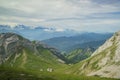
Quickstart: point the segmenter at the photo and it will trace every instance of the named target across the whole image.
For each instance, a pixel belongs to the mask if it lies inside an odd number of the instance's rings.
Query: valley
[[[45,44],[41,42],[35,41],[31,41],[21,36],[14,33],[1,33],[0,36],[0,61],[1,65],[0,70],[1,75],[0,78],[4,78],[1,80],[9,80],[7,79],[14,80],[18,79],[31,80],[81,80],[119,80],[114,78],[118,78],[116,77],[111,77],[103,78],[106,77],[107,76],[100,77],[99,75],[97,76],[96,74],[91,76],[87,76],[90,71],[91,73],[91,70],[99,70],[100,68],[96,66],[102,57],[100,57],[103,53],[107,53],[104,51],[100,53],[102,54],[98,54],[96,55],[95,56],[99,58],[96,59],[93,55],[99,52],[96,51],[99,51],[99,48],[93,53],[92,48],[87,48],[86,50],[78,49],[70,53],[69,55],[65,56],[62,54],[56,49]],[[112,40],[114,44],[119,43],[113,41],[119,40],[119,32],[114,34],[111,40]],[[108,49],[114,49],[114,50],[116,49],[114,46]],[[67,62],[70,60],[68,60],[69,59],[74,62]],[[74,59],[78,61],[75,63]],[[8,73],[9,75],[10,76],[6,77]],[[92,60],[94,60],[95,61],[91,63]],[[70,63],[74,63],[75,64],[70,64]],[[118,35],[118,39],[117,37],[116,35]],[[84,55],[86,55],[85,57],[84,59]],[[111,55],[114,54],[113,52]],[[103,74],[107,74],[107,71],[106,73]],[[82,71],[80,69],[81,67]],[[107,40],[106,43],[108,42]],[[65,57],[68,57],[68,59],[67,58]],[[119,64],[118,67],[119,69]],[[116,62],[115,64],[117,64]],[[112,59],[112,56],[111,57]],[[18,74],[15,74],[16,73]]]
[[[120,80],[120,0],[0,0],[0,80]]]

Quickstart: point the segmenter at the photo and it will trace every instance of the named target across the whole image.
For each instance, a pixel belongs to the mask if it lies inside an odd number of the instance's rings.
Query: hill
[[[1,34],[0,35],[0,64],[3,65],[11,67],[25,69],[25,70],[38,71],[47,71],[47,69],[52,70],[54,69],[54,71],[59,67],[65,65],[64,62],[65,58],[60,53],[57,49],[50,47],[40,42],[36,41],[30,41],[27,39],[26,39],[19,35],[12,33],[3,33]]]
[[[72,51],[68,54],[66,56],[67,60],[68,58],[68,63],[77,63],[89,57],[90,57],[94,50],[94,48],[88,47],[87,47],[83,49],[81,48],[82,49],[78,48],[80,49],[76,49]]]

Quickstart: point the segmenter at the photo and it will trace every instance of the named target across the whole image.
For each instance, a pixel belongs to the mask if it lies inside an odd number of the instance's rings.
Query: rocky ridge
[[[77,67],[78,71],[74,71],[75,74],[84,74],[88,76],[96,76],[105,77],[116,78],[120,78],[120,31],[118,31],[100,47],[92,54],[92,56],[85,60],[77,64],[75,64],[77,65],[73,67],[76,69]]]

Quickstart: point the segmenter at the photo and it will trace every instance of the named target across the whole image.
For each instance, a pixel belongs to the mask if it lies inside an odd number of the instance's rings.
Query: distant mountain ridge
[[[8,25],[0,25],[0,33],[4,33],[13,32],[20,35],[24,36],[24,37],[29,39],[32,40],[43,40],[55,37],[66,36],[70,36],[78,34],[79,33],[73,30],[65,29],[49,28],[41,26],[32,27],[32,26],[21,25],[17,25],[13,27],[12,27]]]
[[[59,37],[53,38],[46,40],[44,40],[42,41],[49,45],[55,47],[61,51],[69,52],[77,48],[81,48],[86,45],[87,48],[87,46],[91,47],[96,48],[100,45],[102,45],[105,41],[107,39],[111,37],[112,35],[112,33],[101,34],[99,33],[82,33],[84,34],[74,35],[76,36],[64,37]]]
[[[76,63],[85,59],[91,56],[92,53],[100,46],[109,38],[112,36],[112,33],[101,34],[99,33],[83,33],[78,35],[67,37],[60,37],[52,38],[47,40],[43,40],[43,42],[60,50],[64,56],[68,59],[68,63]]]

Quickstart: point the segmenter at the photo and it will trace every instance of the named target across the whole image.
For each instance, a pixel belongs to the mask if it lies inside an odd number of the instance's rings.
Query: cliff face
[[[91,57],[85,60],[84,61],[77,64],[77,68],[79,65],[79,71],[74,72],[77,74],[84,74],[90,76],[94,76],[92,75],[96,76],[107,77],[116,78],[120,78],[120,31],[118,32],[117,32],[108,40],[100,47],[93,53]]]
[[[13,54],[17,54],[21,53],[22,49],[26,47],[32,50],[33,50],[33,44],[28,40],[16,34],[10,33],[4,33],[0,34],[0,49],[1,61],[0,62],[4,62],[9,56]]]
[[[110,39],[106,41],[104,45],[102,45],[99,49],[95,51],[91,57],[96,57],[96,59],[98,55],[98,57],[101,55],[105,55],[101,57],[101,59],[98,58],[99,59],[96,65],[101,69],[94,71],[96,72],[92,72],[89,74],[87,75],[98,75],[106,77],[119,78],[120,78],[120,31],[116,33],[110,38]]]
[[[100,47],[98,47],[100,48],[96,50],[92,55],[93,56],[100,53],[101,52],[109,47],[113,46],[114,45],[119,47],[120,45],[120,31],[118,32],[117,32],[108,40]],[[117,50],[119,50],[118,47]]]

